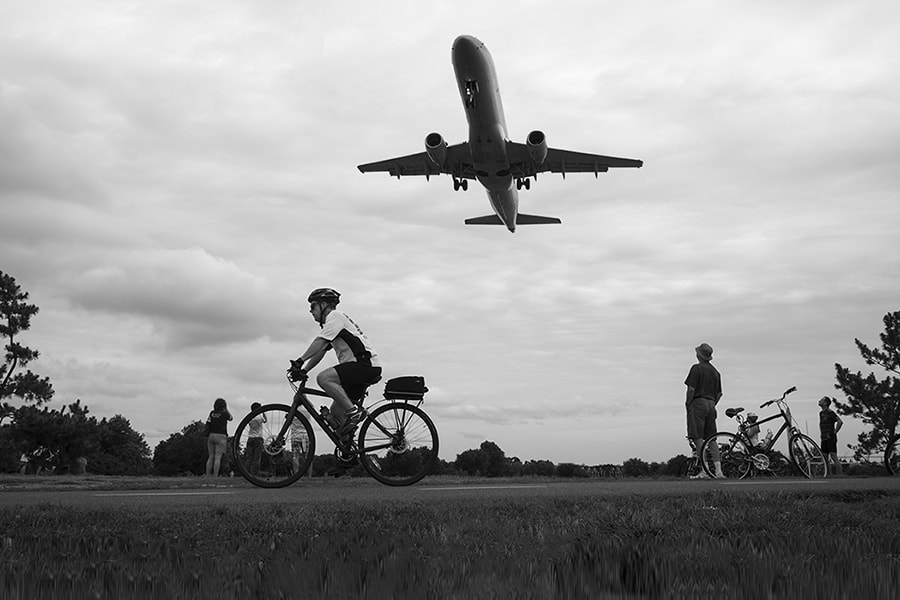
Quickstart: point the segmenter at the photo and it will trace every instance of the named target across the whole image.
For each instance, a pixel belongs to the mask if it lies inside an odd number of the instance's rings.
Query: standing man
[[[265,413],[261,413],[249,421],[248,436],[246,450],[249,457],[249,469],[252,475],[258,475],[260,470],[264,443],[262,430],[263,424],[267,422]],[[251,412],[256,410],[261,407],[260,403],[255,402],[251,404]]]
[[[820,421],[821,449],[825,457],[826,465],[830,462],[829,470],[831,475],[842,476],[842,466],[837,455],[837,433],[841,428],[843,423],[841,419],[834,411],[830,409],[831,398],[825,396],[820,399],[819,404],[821,409],[819,417]]]
[[[702,343],[694,349],[698,362],[692,366],[684,383],[687,387],[686,394],[687,428],[688,437],[692,439],[698,453],[705,439],[716,433],[716,406],[722,395],[721,375],[711,363],[713,349],[708,343]],[[718,447],[713,445],[710,449],[714,464],[716,478],[724,478]],[[694,478],[703,478],[708,477],[703,470]]]

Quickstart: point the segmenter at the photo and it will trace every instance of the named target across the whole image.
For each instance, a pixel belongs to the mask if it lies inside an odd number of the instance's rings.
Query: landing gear
[[[479,91],[478,82],[475,80],[465,80],[465,96],[466,94],[465,106],[469,108],[475,108],[475,96]]]
[[[458,191],[461,189],[464,191],[466,191],[468,187],[468,182],[466,179],[458,178],[454,177],[453,181],[454,191]]]
[[[530,179],[526,178],[517,178],[516,183],[517,189],[520,190],[524,187],[526,190],[530,190]]]

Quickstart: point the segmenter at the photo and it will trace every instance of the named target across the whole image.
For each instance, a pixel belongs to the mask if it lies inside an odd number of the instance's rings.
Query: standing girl
[[[208,454],[208,458],[206,466],[206,476],[218,476],[222,457],[225,452],[227,443],[227,421],[232,420],[232,416],[228,410],[227,405],[225,400],[221,398],[216,398],[213,409],[209,414],[207,421],[208,430],[209,432],[207,442]]]

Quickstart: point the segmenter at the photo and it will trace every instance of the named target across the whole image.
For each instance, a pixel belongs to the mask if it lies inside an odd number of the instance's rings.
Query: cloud
[[[141,252],[128,252],[110,259],[107,264],[89,270],[71,282],[71,299],[75,307],[85,310],[124,314],[146,319],[163,338],[166,347],[178,348],[236,343],[266,336],[278,337],[281,333],[282,315],[273,314],[273,293],[262,279],[243,271],[232,262],[213,256],[198,247],[184,250],[156,250]]]

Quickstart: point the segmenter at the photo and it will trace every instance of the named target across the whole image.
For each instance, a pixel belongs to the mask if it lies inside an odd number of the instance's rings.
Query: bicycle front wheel
[[[704,441],[700,454],[702,468],[710,477],[714,477],[716,473],[715,464],[716,459],[720,459],[723,475],[729,479],[744,479],[749,473],[752,466],[752,455],[750,449],[742,439],[732,433],[724,432],[719,432]]]
[[[399,402],[381,406],[373,410],[362,424],[358,438],[359,458],[366,471],[379,482],[392,486],[406,486],[417,482],[430,473],[436,464],[438,453],[438,436],[436,428],[428,415],[416,406]]]
[[[791,460],[805,478],[810,479],[826,478],[828,469],[823,453],[817,444],[810,438],[803,434],[798,434],[790,437],[789,446]]]
[[[233,441],[233,450],[237,469],[244,478],[254,485],[265,488],[278,488],[290,485],[307,472],[314,458],[315,440],[312,428],[308,420],[298,409],[284,435],[279,440],[279,435],[290,413],[290,406],[279,404],[269,404],[261,407],[245,416],[236,429]],[[251,423],[254,433],[251,437]]]
[[[885,466],[891,475],[900,475],[900,436],[896,436],[889,441],[885,450],[884,460]]]

